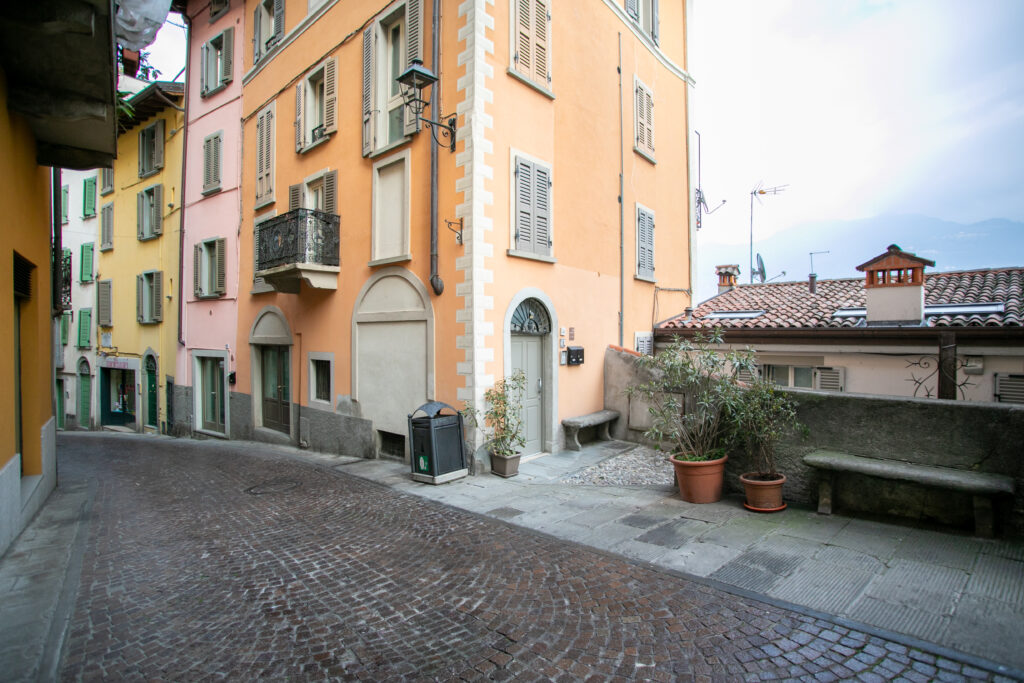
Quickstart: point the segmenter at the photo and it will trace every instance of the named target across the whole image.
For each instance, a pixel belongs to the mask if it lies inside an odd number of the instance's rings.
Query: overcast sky
[[[695,78],[693,127],[702,137],[702,185],[711,209],[725,198],[728,204],[705,221],[701,239],[746,243],[750,236],[750,189],[763,180],[765,187],[788,185],[784,192],[754,206],[755,240],[801,222],[826,219],[855,219],[890,213],[918,213],[965,223],[1000,217],[1024,222],[1024,2],[1017,0],[696,0],[690,35],[690,69]]]

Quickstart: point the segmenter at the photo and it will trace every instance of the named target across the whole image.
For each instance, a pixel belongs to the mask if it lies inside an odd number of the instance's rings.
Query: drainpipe
[[[623,146],[624,142],[623,113],[621,43],[621,31],[618,35],[618,64],[617,68],[619,85],[619,111],[620,145],[619,195],[620,241],[619,247],[620,255],[620,297],[618,317],[618,346],[623,347],[624,331],[624,195],[624,167]]]
[[[185,229],[185,216],[188,193],[186,191],[186,167],[188,158],[189,106],[189,93],[188,89],[191,77],[190,60],[193,35],[191,17],[184,11],[182,15],[187,30],[184,101],[183,116],[183,141],[181,179],[181,203],[179,216],[178,295],[178,342],[180,346],[185,346],[185,341],[183,336],[184,296],[183,274]],[[188,373],[186,358],[185,370],[186,378]]]
[[[436,138],[432,133],[431,138],[430,173],[431,180],[430,207],[430,283],[435,295],[441,295],[444,289],[444,284],[438,273],[438,143]],[[440,0],[432,0],[432,66],[436,73],[440,74],[439,61],[439,42]],[[438,106],[440,81],[431,88],[431,116],[440,121]]]
[[[50,299],[51,317],[54,318],[62,314],[63,308],[60,298],[60,294],[62,282],[61,278],[63,261],[62,232],[61,216],[62,212],[62,183],[61,169],[57,167],[51,167],[51,230],[52,234],[51,267],[51,294]],[[51,343],[51,356],[53,347]]]

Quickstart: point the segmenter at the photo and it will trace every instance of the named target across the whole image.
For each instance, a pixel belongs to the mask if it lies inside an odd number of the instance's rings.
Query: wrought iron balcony
[[[72,257],[70,251],[66,250],[61,254],[60,263],[60,302],[62,310],[71,310],[72,306]]]
[[[339,241],[339,215],[299,208],[257,225],[256,247],[258,264],[256,274],[280,292],[299,293],[300,281],[304,280],[308,286],[323,289],[337,289],[337,274],[340,270]]]

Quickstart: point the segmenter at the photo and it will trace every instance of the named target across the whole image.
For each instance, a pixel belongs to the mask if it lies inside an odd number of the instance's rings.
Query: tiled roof
[[[865,278],[818,280],[816,293],[810,293],[807,281],[742,285],[701,303],[693,312],[692,319],[683,314],[659,324],[657,329],[664,330],[722,327],[726,329],[837,328],[865,327],[865,316],[832,317],[839,308],[865,308]],[[926,315],[925,324],[929,327],[1021,327],[1024,323],[1024,267],[925,274],[925,306],[952,304],[1003,303],[1003,313]],[[743,318],[730,318],[726,312],[741,312],[747,312]],[[750,311],[765,311],[760,315],[750,318]]]

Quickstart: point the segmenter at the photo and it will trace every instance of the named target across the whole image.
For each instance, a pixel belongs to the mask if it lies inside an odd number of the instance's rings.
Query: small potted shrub
[[[524,393],[526,378],[522,371],[517,371],[512,375],[500,380],[484,393],[485,407],[480,412],[469,402],[462,412],[467,422],[472,426],[482,429],[486,440],[485,444],[490,455],[492,473],[508,478],[517,475],[521,455],[519,450],[524,445],[522,413],[522,401]]]
[[[739,369],[753,370],[753,351],[721,351],[712,347],[723,343],[722,331],[717,328],[709,333],[696,333],[692,341],[680,338],[654,356],[641,356],[637,361],[640,366],[650,370],[652,377],[649,381],[631,386],[627,391],[630,396],[639,396],[647,402],[653,424],[643,435],[656,443],[659,450],[667,451],[674,469],[681,497],[688,502],[697,503],[715,502],[721,498],[725,463],[728,458],[724,446],[727,438],[733,431],[729,421],[742,398],[736,375]]]
[[[756,470],[742,474],[740,480],[744,486],[746,497],[745,507],[754,511],[767,512],[779,511],[787,507],[782,498],[782,489],[787,477],[777,471],[775,460],[776,447],[780,439],[789,433],[800,430],[806,433],[806,428],[797,421],[796,407],[791,398],[781,391],[769,379],[757,378],[742,391],[742,399],[732,406],[731,422],[735,441],[744,445],[748,454],[754,459]]]

